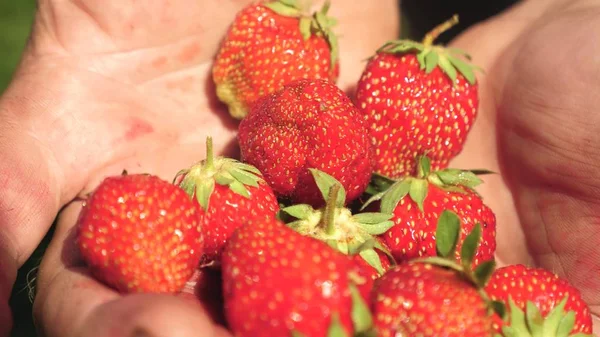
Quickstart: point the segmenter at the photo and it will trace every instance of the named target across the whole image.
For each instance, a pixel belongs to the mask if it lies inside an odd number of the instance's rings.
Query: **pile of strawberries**
[[[433,29],[422,42],[403,40],[386,43],[369,59],[352,98],[335,85],[339,71],[337,38],[332,29],[337,21],[328,15],[329,3],[311,14],[295,0],[274,0],[252,4],[238,14],[222,44],[212,69],[217,95],[239,122],[238,140],[242,158],[234,159],[213,154],[211,137],[207,138],[207,157],[177,173],[171,183],[151,174],[127,173],[106,178],[86,200],[78,221],[78,245],[94,277],[121,292],[188,293],[207,307],[215,321],[227,327],[236,336],[506,336],[589,336],[592,331],[591,315],[578,290],[549,271],[520,264],[495,269],[496,217],[475,190],[485,172],[448,168],[448,162],[460,152],[478,112],[478,86],[474,67],[465,53],[433,44],[436,37],[457,22],[457,16]]]

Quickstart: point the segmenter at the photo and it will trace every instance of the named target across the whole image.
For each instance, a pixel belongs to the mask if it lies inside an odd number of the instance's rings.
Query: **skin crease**
[[[58,211],[62,208],[56,233],[39,270],[34,316],[43,336],[129,336],[144,330],[154,336],[193,336],[202,330],[205,336],[228,336],[210,325],[199,306],[184,299],[157,295],[141,295],[122,297],[90,278],[74,250],[72,229],[81,204],[71,200],[92,190],[104,176],[117,174],[126,169],[131,172],[152,172],[170,180],[179,169],[203,158],[205,137],[212,134],[216,153],[235,155],[235,124],[215,100],[209,76],[211,58],[235,13],[249,1],[185,0],[118,1],[82,0],[40,0],[32,37],[11,86],[0,99],[0,183],[0,269],[0,323],[0,327],[9,327],[7,301],[18,267],[27,259],[51,224]],[[578,286],[595,314],[600,315],[600,265],[599,182],[594,173],[600,154],[600,139],[594,132],[600,121],[595,113],[597,80],[596,46],[592,43],[600,29],[600,5],[597,1],[530,0],[460,35],[452,44],[471,52],[475,63],[487,70],[481,77],[481,111],[464,150],[452,165],[465,168],[486,167],[502,174],[485,177],[486,183],[478,189],[498,216],[498,258],[501,264],[531,261],[556,272]],[[348,91],[360,76],[366,56],[386,41],[395,37],[399,25],[396,1],[360,2],[335,0],[330,13],[338,17],[341,49],[341,87]]]

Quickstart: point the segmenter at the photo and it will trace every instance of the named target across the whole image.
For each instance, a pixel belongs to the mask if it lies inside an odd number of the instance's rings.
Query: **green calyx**
[[[410,40],[397,40],[388,42],[378,49],[376,53],[387,53],[402,54],[412,52],[416,52],[420,68],[428,74],[438,66],[452,81],[455,85],[458,72],[472,85],[476,83],[476,78],[475,71],[481,71],[482,69],[469,63],[471,58],[467,53],[459,49],[453,48],[448,48],[438,45],[434,45],[434,41],[438,36],[458,23],[458,15],[454,15],[451,19],[437,26],[425,36],[422,42],[418,42]]]
[[[494,337],[592,337],[593,335],[581,333],[576,333],[572,334],[576,319],[574,311],[565,312],[565,307],[568,297],[566,294],[559,304],[545,317],[542,316],[539,310],[533,302],[529,301],[526,304],[526,308],[525,312],[514,303],[513,299],[509,297],[508,304],[510,312],[507,324],[502,327],[502,333]]]
[[[213,153],[212,137],[207,137],[207,152],[206,159],[201,161],[186,169],[179,171],[176,175],[173,183],[179,186],[191,197],[196,198],[198,202],[205,211],[208,210],[210,197],[216,184],[229,187],[233,192],[249,199],[250,195],[248,190],[248,186],[259,187],[259,182],[263,181],[261,172],[254,166],[240,162],[234,159],[223,157],[215,157]]]
[[[302,234],[313,237],[325,242],[333,248],[347,255],[359,254],[364,260],[381,274],[384,272],[381,260],[377,250],[387,255],[391,263],[394,262],[390,252],[374,237],[388,231],[394,224],[391,220],[393,214],[388,214],[376,212],[352,214],[351,210],[343,206],[347,195],[341,183],[333,177],[326,173],[315,169],[309,169],[323,197],[327,201],[325,206],[320,209],[315,209],[311,206],[306,204],[300,204],[282,208],[280,212],[292,217],[291,221],[282,220],[291,228]],[[280,215],[280,220],[285,217]]]
[[[439,215],[436,231],[436,246],[437,256],[417,259],[417,261],[428,262],[438,265],[450,268],[457,271],[479,289],[484,288],[492,274],[495,268],[495,261],[492,260],[481,263],[478,267],[473,270],[472,265],[475,255],[481,239],[481,226],[477,223],[471,232],[467,235],[462,243],[460,254],[460,261],[455,260],[456,251],[460,237],[461,226],[459,218],[457,214],[449,210],[445,210]]]
[[[475,287],[482,298],[488,306],[490,314],[495,312],[502,316],[504,309],[504,305],[500,302],[491,300],[484,289],[486,285],[493,273],[496,265],[495,260],[491,260],[483,262],[474,269],[472,268],[474,259],[481,240],[482,230],[480,224],[476,224],[471,232],[465,237],[460,250],[460,258],[457,262],[456,255],[456,251],[460,237],[461,227],[460,219],[456,213],[445,209],[439,216],[436,231],[436,244],[437,256],[421,258],[413,260],[415,262],[427,263],[456,271],[460,276]]]
[[[308,40],[313,35],[320,36],[326,39],[330,48],[330,63],[332,70],[335,65],[339,56],[339,47],[337,35],[333,32],[333,28],[337,25],[337,19],[327,15],[331,4],[330,0],[326,0],[321,9],[311,14],[306,14],[306,9],[310,7],[310,1],[305,1],[302,3],[298,0],[276,0],[263,5],[280,15],[299,18],[299,28],[304,40]]]
[[[424,211],[424,202],[427,196],[429,184],[432,184],[443,190],[448,191],[462,193],[469,191],[475,192],[474,188],[483,182],[477,175],[492,173],[491,171],[483,170],[464,170],[449,168],[437,171],[431,171],[431,163],[429,158],[425,155],[418,157],[417,176],[409,176],[396,181],[378,174],[374,174],[370,185],[366,192],[373,195],[363,204],[362,209],[364,209],[373,202],[380,201],[380,211],[387,214],[392,214],[400,201],[408,195],[417,205],[420,211]]]

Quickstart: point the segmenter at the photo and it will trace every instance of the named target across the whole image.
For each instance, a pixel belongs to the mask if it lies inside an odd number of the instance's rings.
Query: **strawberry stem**
[[[335,215],[337,206],[337,202],[338,194],[341,188],[340,184],[334,184],[330,189],[324,211],[323,220],[323,225],[325,226],[325,230],[328,235],[333,235],[335,231]]]
[[[435,27],[428,33],[425,36],[422,43],[425,47],[429,47],[433,45],[434,41],[442,34],[454,26],[459,22],[459,17],[457,13],[448,20],[442,23]]]
[[[206,142],[206,157],[205,168],[209,170],[213,170],[214,168],[214,159],[213,148],[212,137],[208,136]]]

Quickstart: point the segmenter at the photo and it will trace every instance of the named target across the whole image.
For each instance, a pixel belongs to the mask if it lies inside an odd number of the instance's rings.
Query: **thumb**
[[[563,7],[541,19],[518,41],[513,50],[517,50],[507,73],[507,81],[500,104],[498,132],[502,159],[531,254],[537,264],[566,278],[579,290],[595,315],[600,317],[600,249],[600,178],[597,173],[600,168],[600,136],[597,131],[600,126],[600,116],[597,112],[598,100],[593,93],[600,89],[600,82],[597,77],[598,63],[595,57],[600,51],[600,46],[591,42],[600,31],[600,5],[583,2],[565,2]]]

